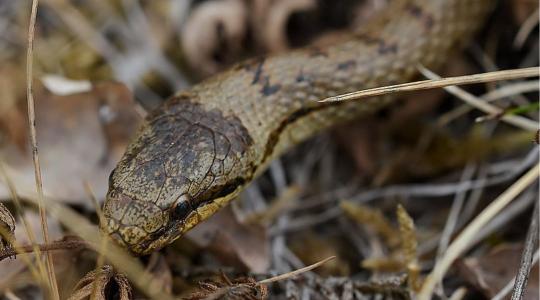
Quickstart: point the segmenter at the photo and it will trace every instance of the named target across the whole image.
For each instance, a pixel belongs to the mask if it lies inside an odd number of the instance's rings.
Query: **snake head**
[[[181,95],[167,101],[165,105],[147,117],[135,140],[131,143],[123,157],[111,174],[109,180],[109,188],[103,210],[105,221],[101,228],[121,245],[135,254],[144,255],[166,246],[203,220],[209,217],[233,199],[251,177],[253,171],[249,163],[252,143],[252,139],[240,120],[232,115],[226,115],[218,109],[207,109],[201,104],[191,101],[192,97],[187,98]]]

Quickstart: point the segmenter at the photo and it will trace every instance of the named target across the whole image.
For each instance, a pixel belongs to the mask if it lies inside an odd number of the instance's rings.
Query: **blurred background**
[[[335,254],[338,258],[319,269],[304,281],[286,281],[270,292],[277,297],[309,292],[317,300],[333,295],[338,297],[347,284],[368,296],[383,291],[361,283],[402,273],[406,268],[395,240],[397,234],[396,205],[401,202],[417,224],[418,254],[422,271],[429,270],[454,236],[491,201],[538,161],[538,133],[499,122],[503,115],[520,115],[533,124],[538,124],[538,78],[469,86],[465,90],[503,109],[502,115],[485,115],[442,89],[401,95],[399,109],[388,108],[371,117],[346,124],[311,139],[272,164],[271,169],[244,192],[240,200],[157,257],[145,260],[166,290],[185,295],[198,288],[197,280],[219,277],[222,271],[230,278],[248,274],[260,276],[287,272]],[[46,196],[69,205],[96,222],[96,214],[85,185],[89,185],[100,202],[107,191],[107,177],[146,114],[170,96],[246,58],[275,53],[310,44],[329,45],[342,38],[346,32],[358,28],[387,6],[388,0],[165,0],[161,1],[103,0],[40,0],[34,44],[34,84],[38,138]],[[0,0],[0,160],[6,175],[0,179],[0,200],[13,209],[6,177],[10,179],[21,197],[35,197],[34,174],[28,140],[25,67],[30,1]],[[525,190],[508,208],[480,233],[473,249],[457,263],[439,295],[449,295],[463,285],[469,289],[468,296],[488,299],[498,293],[515,274],[539,186],[535,185]],[[445,69],[439,70],[441,76],[457,76],[498,70],[538,66],[538,2],[530,0],[501,0],[487,23],[463,53],[450,58]],[[35,285],[23,263],[0,261],[0,288],[35,298]],[[81,264],[76,267],[58,257],[62,295],[69,295],[76,281],[93,266],[93,256],[77,253],[73,258]],[[55,239],[67,233],[55,219],[49,222]],[[538,300],[538,278],[532,278],[527,296]],[[25,213],[39,225],[36,213],[29,209]],[[387,286],[399,287],[398,296],[409,291],[400,284]],[[391,234],[382,233],[389,225]],[[25,241],[21,230],[18,239]]]

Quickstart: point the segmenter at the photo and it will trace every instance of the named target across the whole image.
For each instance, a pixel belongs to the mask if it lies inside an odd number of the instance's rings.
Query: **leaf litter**
[[[466,89],[473,95],[483,95],[506,115],[481,114],[441,90],[409,94],[397,110],[385,110],[370,119],[339,127],[307,142],[283,157],[242,195],[241,200],[162,252],[142,260],[150,277],[148,290],[132,289],[130,282],[106,261],[104,266],[95,263],[102,258],[88,242],[61,238],[79,230],[60,226],[56,218],[48,218],[54,243],[39,246],[53,251],[61,298],[84,299],[94,295],[108,300],[138,297],[157,289],[178,297],[257,299],[266,298],[363,299],[373,297],[408,299],[424,287],[422,283],[439,257],[435,250],[452,207],[451,199],[461,193],[464,201],[452,221],[453,229],[447,237],[451,243],[475,216],[535,163],[535,135],[499,123],[507,115],[525,117],[537,122],[537,89],[512,87],[532,83],[520,80],[473,86]],[[98,201],[104,200],[108,174],[141,121],[141,106],[149,109],[177,90],[223,69],[240,59],[309,43],[331,43],[348,24],[365,21],[376,10],[384,9],[385,0],[367,0],[356,6],[350,0],[334,6],[322,1],[258,1],[254,6],[238,0],[193,2],[183,5],[167,1],[161,3],[87,2],[43,0],[35,40],[36,75],[47,79],[35,88],[37,128],[45,196],[73,207],[96,225],[99,219],[89,199],[84,182],[92,188]],[[434,291],[438,297],[491,297],[510,283],[520,266],[520,249],[500,254],[517,258],[499,265],[501,272],[489,270],[493,263],[480,261],[495,254],[502,245],[523,245],[530,212],[525,209],[538,194],[534,185],[494,218],[479,235],[472,251],[463,253]],[[15,2],[5,8],[9,13],[2,20],[13,26],[1,27],[11,43],[1,42],[0,88],[0,158],[22,200],[35,199],[24,103],[24,74],[17,66],[24,61],[20,53],[25,46],[25,8]],[[488,34],[477,38],[467,55],[456,59],[451,68],[441,73],[446,77],[538,65],[537,28],[532,17],[539,7],[530,1],[514,0],[500,5],[485,30]],[[19,244],[32,251],[18,210],[33,224],[40,221],[28,202],[19,208],[12,204],[10,190],[4,181],[0,182],[0,227],[13,235],[15,250]],[[1,261],[0,271],[14,271],[0,287],[5,295],[22,295],[41,284],[24,258],[31,255],[21,254]],[[318,263],[328,256],[337,256],[314,269],[261,286],[264,279],[302,269],[305,265]],[[462,170],[472,161],[478,166],[468,179],[461,178]],[[525,290],[525,297],[535,296],[530,288]],[[61,77],[68,81],[49,81]],[[530,277],[529,286],[538,281]],[[82,79],[79,85],[68,85]],[[499,89],[502,96],[493,97]]]

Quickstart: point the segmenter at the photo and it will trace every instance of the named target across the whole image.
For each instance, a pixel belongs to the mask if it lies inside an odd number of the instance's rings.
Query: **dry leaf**
[[[16,225],[15,224],[15,219],[11,213],[3,203],[0,203],[0,249],[11,248],[14,237],[14,233]]]
[[[200,224],[188,233],[187,237],[191,239],[197,244],[202,247],[206,247],[211,251],[221,260],[230,265],[238,265],[247,269],[253,272],[263,272],[267,270],[270,264],[269,241],[265,230],[261,226],[239,223],[233,213],[229,206],[228,206],[208,220]]]
[[[122,154],[127,143],[141,121],[135,109],[131,94],[124,85],[117,83],[105,83],[95,86],[90,92],[61,96],[52,95],[40,89],[36,94],[36,126],[45,195],[50,198],[77,204],[91,205],[83,186],[84,180],[89,182],[98,199],[103,199],[107,189],[107,179],[110,172]],[[23,196],[35,195],[35,185],[34,172],[30,150],[26,142],[21,146],[17,141],[27,136],[25,108],[11,107],[11,121],[15,124],[25,124],[24,130],[8,132],[9,138],[0,149],[0,159],[6,163],[6,169],[18,192]],[[0,181],[0,198],[9,198],[9,193],[5,184]]]
[[[132,299],[132,289],[126,277],[120,273],[116,273],[112,267],[108,265],[104,265],[101,269],[92,271],[85,275],[78,283],[75,287],[73,294],[68,298],[70,300],[94,299],[99,300],[112,299],[111,297],[118,292],[118,299],[123,300],[127,300]],[[108,285],[113,281],[118,285],[118,290],[107,289]]]
[[[479,289],[486,297],[490,298],[496,295],[517,273],[519,266],[522,249],[522,244],[504,244],[493,249],[487,254],[467,258],[463,260],[457,265],[459,273],[471,284]],[[528,300],[539,299],[539,274],[538,263],[531,268],[530,275],[523,299]]]

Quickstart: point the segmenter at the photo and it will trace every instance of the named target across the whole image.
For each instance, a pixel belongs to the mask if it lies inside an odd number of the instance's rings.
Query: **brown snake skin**
[[[447,60],[450,52],[459,49],[484,20],[493,0],[394,0],[388,8],[367,25],[343,42],[327,48],[308,48],[281,55],[249,60],[174,96],[147,117],[141,129],[110,177],[109,190],[104,208],[105,223],[103,229],[115,240],[135,254],[146,254],[165,246],[233,200],[244,187],[265,169],[271,160],[293,145],[334,124],[373,112],[392,101],[390,97],[368,99],[357,102],[342,102],[319,104],[316,100],[346,92],[409,81],[416,75],[418,63],[433,68]]]

